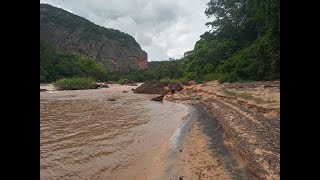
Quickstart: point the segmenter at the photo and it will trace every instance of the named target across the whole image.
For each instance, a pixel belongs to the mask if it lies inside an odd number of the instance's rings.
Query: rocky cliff
[[[59,50],[77,52],[83,55],[95,58],[97,62],[107,66],[110,71],[115,71],[126,72],[132,69],[143,69],[147,68],[148,59],[146,52],[142,50],[140,46],[133,37],[120,31],[99,26],[83,18],[56,7],[46,4],[40,4],[40,40],[44,40],[53,45]]]

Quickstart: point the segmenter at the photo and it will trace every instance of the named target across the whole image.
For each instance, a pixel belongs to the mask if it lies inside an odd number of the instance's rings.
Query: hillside
[[[45,41],[52,45],[59,50],[73,52],[77,52],[83,55],[96,59],[97,62],[106,66],[111,71],[127,72],[132,69],[146,69],[148,60],[146,52],[142,50],[140,46],[132,36],[118,30],[101,27],[83,18],[59,8],[46,4],[40,4],[40,40]]]

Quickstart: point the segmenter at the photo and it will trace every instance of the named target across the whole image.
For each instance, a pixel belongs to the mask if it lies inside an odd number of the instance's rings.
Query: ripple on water
[[[141,179],[141,177],[147,177],[161,165],[161,157],[159,157],[164,150],[172,133],[181,123],[181,118],[186,115],[187,109],[182,105],[165,101],[161,103],[149,100],[155,95],[148,95],[134,94],[130,91],[131,87],[114,85],[109,88],[93,90],[71,91],[60,91],[57,93],[49,93],[45,92],[40,94],[40,158],[41,156],[40,165],[41,179],[126,179],[127,176],[131,179]],[[117,101],[107,101],[108,98],[115,98]],[[129,91],[129,93],[123,93],[123,89]]]

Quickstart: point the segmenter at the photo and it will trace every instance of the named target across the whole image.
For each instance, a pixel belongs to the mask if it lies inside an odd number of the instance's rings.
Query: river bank
[[[254,175],[260,179],[280,179],[280,82],[262,82],[240,83],[220,84],[215,81],[186,87],[181,91],[176,93],[172,96],[168,94],[165,98],[166,100],[181,103],[185,103],[192,102],[192,104],[200,104],[210,113],[212,117],[216,119],[225,133],[225,143],[232,151],[237,152],[245,165]]]
[[[218,121],[210,114],[202,104],[193,102],[184,102],[189,108],[189,112],[188,116],[184,118],[184,122],[179,128],[171,139],[173,147],[170,151],[168,156],[165,160],[165,174],[157,179],[258,179],[247,167],[243,158],[233,149],[229,145],[229,140],[225,135],[224,129],[220,125]]]

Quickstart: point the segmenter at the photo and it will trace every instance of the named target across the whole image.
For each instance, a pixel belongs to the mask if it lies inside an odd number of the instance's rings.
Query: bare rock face
[[[117,30],[105,28],[97,25],[81,17],[77,16],[62,9],[45,4],[40,4],[40,40],[44,40],[53,45],[59,50],[74,52],[77,52],[85,56],[92,57],[99,63],[103,64],[111,71],[127,72],[132,69],[143,69],[147,68],[148,58],[146,52],[142,50],[140,46],[132,36]]]
[[[165,85],[162,83],[158,81],[148,81],[146,82],[140,86],[135,89],[134,92],[134,93],[149,94],[162,94],[164,93],[164,89]]]

